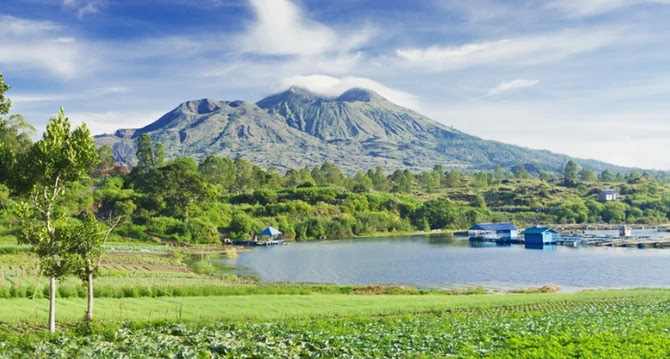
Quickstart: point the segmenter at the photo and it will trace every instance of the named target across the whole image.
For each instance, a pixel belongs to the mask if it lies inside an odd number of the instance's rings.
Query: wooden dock
[[[626,247],[649,248],[670,248],[670,237],[666,238],[636,237],[605,237],[585,235],[563,235],[557,237],[556,242],[557,245],[571,246],[589,246],[612,247]]]
[[[250,240],[248,241],[235,241],[234,240],[233,245],[251,246],[268,246],[283,245],[285,240],[281,239],[277,239],[277,240],[255,241]]]

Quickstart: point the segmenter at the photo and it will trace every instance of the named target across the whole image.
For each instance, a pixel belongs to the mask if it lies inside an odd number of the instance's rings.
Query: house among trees
[[[616,190],[610,189],[605,189],[607,190],[602,190],[600,191],[598,200],[601,202],[606,202],[613,201],[618,199],[618,194]]]
[[[474,224],[468,231],[470,240],[510,240],[518,238],[518,228],[512,223],[488,223],[486,224]]]
[[[526,248],[541,248],[547,244],[552,244],[556,243],[555,235],[559,234],[557,231],[547,227],[539,226],[540,225],[528,228],[523,231],[524,237],[524,244]]]

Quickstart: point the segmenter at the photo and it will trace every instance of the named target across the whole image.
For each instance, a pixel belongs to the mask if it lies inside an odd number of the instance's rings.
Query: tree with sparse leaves
[[[71,131],[69,120],[61,107],[57,116],[51,118],[41,140],[32,145],[29,151],[18,161],[19,165],[14,168],[17,175],[24,179],[23,185],[12,189],[23,195],[26,199],[22,201],[19,208],[20,228],[19,241],[31,245],[38,257],[41,271],[50,278],[50,294],[49,331],[55,331],[55,304],[57,280],[72,271],[73,253],[67,229],[60,224],[64,215],[58,201],[63,195],[67,186],[84,178],[99,161],[93,139],[85,123]]]

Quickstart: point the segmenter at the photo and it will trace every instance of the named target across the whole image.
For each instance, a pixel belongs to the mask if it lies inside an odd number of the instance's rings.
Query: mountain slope
[[[149,134],[153,140],[164,144],[167,157],[188,156],[198,159],[211,155],[246,158],[264,167],[274,166],[282,168],[313,167],[327,161],[336,163],[349,173],[381,165],[386,169],[407,168],[414,170],[430,169],[437,164],[450,168],[490,169],[497,165],[509,168],[520,163],[532,170],[560,171],[570,157],[481,139],[443,125],[413,111],[394,104],[374,92],[364,89],[351,89],[336,97],[320,96],[302,88],[293,87],[288,90],[261,100],[257,104],[241,101],[217,101],[206,99],[185,102],[144,128],[119,130],[112,135],[95,136],[98,145],[112,145],[117,161],[134,163],[135,141],[143,133]],[[623,168],[591,160],[578,160],[582,166],[598,171],[607,168],[619,170]]]

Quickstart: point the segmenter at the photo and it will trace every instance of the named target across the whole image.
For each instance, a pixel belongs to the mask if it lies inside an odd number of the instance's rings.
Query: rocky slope
[[[438,163],[448,168],[490,169],[497,165],[508,168],[521,163],[531,170],[559,171],[570,157],[545,151],[539,151],[477,138],[441,124],[413,111],[394,104],[370,90],[353,88],[336,97],[320,96],[302,88],[292,87],[286,91],[263,99],[255,104],[242,101],[218,101],[206,99],[185,102],[152,123],[140,129],[121,129],[110,135],[95,136],[97,144],[113,146],[116,160],[133,164],[136,138],[147,132],[154,141],[164,143],[167,157],[188,156],[198,159],[211,155],[246,158],[264,167],[276,166],[283,169],[319,165],[325,161],[333,161],[349,173],[381,165],[388,170],[399,168],[415,170],[429,169]],[[621,169],[615,166],[592,160],[578,160],[582,166],[598,171],[606,168]]]

